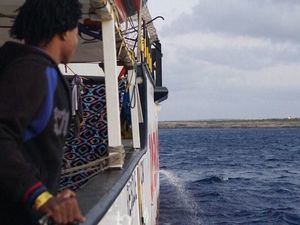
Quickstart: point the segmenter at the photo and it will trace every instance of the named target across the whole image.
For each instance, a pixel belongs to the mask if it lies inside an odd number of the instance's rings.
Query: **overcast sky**
[[[153,17],[160,15],[165,16],[165,21],[156,21],[155,25],[158,29],[160,38],[163,45],[164,61],[164,84],[169,90],[169,99],[162,103],[162,109],[160,113],[160,120],[186,120],[209,119],[247,119],[300,117],[300,0],[294,0],[154,0],[149,0],[148,4]]]

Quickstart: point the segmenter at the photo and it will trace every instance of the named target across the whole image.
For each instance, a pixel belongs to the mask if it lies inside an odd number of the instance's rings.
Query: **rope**
[[[111,165],[109,164],[115,164],[120,162],[121,160],[123,163],[126,153],[123,145],[120,146],[114,147],[108,147],[108,149],[109,155],[107,156],[94,161],[86,164],[84,165],[73,167],[68,169],[62,170],[62,177],[74,176],[83,172],[79,170],[90,169],[86,171],[96,170],[95,169],[91,169],[98,166],[100,166],[104,163],[107,163],[107,165],[102,166],[104,167],[99,167],[103,170],[110,168]]]
[[[0,12],[0,17],[5,18],[9,18],[13,19],[17,16],[13,15],[9,15],[1,13]]]
[[[136,93],[137,89],[136,86],[137,88],[136,78],[135,81],[133,85],[132,96],[131,94],[130,101],[130,108],[132,109],[136,107],[136,101],[137,103],[136,97]],[[132,70],[132,74],[130,79],[128,87],[129,85],[130,87],[133,77],[133,72],[135,69],[136,71],[136,65],[133,67],[135,67],[134,70]],[[132,103],[134,99],[134,104],[132,104]]]
[[[114,168],[118,167],[118,168],[123,166],[125,157],[125,150],[123,145],[119,145],[121,146],[110,147],[110,146],[108,147],[109,157],[109,166],[110,168]]]
[[[89,163],[88,163],[84,165],[73,167],[68,169],[62,170],[62,175],[63,177],[67,176],[76,175],[81,173],[83,172],[78,170],[88,169],[92,169],[94,167],[101,165],[101,163],[105,162],[106,160],[110,158],[110,156],[107,156]],[[69,175],[66,175],[67,174]]]

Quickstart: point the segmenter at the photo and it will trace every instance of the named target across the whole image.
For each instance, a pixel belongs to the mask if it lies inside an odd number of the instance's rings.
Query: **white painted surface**
[[[114,147],[121,146],[121,138],[120,115],[119,99],[118,82],[118,76],[117,63],[116,50],[115,29],[114,20],[111,20],[102,22],[103,41],[104,63],[105,76],[106,96],[107,112],[108,134],[108,138],[109,146]]]
[[[144,211],[143,214],[145,224],[156,225],[151,223],[151,214],[152,208],[151,195],[151,172],[150,170],[151,166],[150,157],[150,153],[149,148],[146,154],[144,159],[140,164],[142,165],[143,173],[141,176],[142,184],[142,203]]]
[[[107,213],[99,223],[99,225],[141,225],[140,218],[143,217],[146,225],[156,225],[158,208],[159,186],[159,167],[154,160],[158,160],[158,133],[157,106],[154,102],[153,96],[154,90],[148,79],[148,126],[149,130],[148,135],[147,151],[138,164],[138,166],[125,186]],[[140,183],[141,193],[139,193],[138,186]],[[153,159],[153,153],[156,153],[157,157]],[[136,200],[132,201],[133,196],[137,196]],[[128,204],[130,198],[132,204]],[[141,200],[141,204],[139,204],[139,199]]]
[[[133,147],[136,148],[140,148],[140,138],[139,121],[138,102],[136,102],[140,99],[137,99],[137,93],[138,91],[136,81],[136,74],[135,70],[129,70],[128,73],[128,80],[130,83],[130,90],[129,88],[130,93],[131,105],[131,117],[132,125],[133,143]]]
[[[68,62],[67,67],[63,64],[59,64],[59,68],[63,75],[74,75],[74,73],[81,76],[95,76],[104,77],[104,71],[99,67],[98,63],[69,63]]]
[[[124,187],[120,194],[106,214],[103,218],[98,224],[99,225],[139,225],[139,213],[138,202],[137,179],[137,166],[132,175],[127,183]]]
[[[150,173],[149,177],[151,178],[150,184],[151,190],[151,196],[150,194],[151,200],[151,225],[155,225],[156,224],[158,208],[159,186],[159,167],[158,162],[159,158],[158,143],[158,120],[157,107],[154,101],[154,89],[152,85],[147,78],[148,85],[147,83],[147,92],[148,90],[147,96],[148,100],[147,104],[148,110],[148,142],[147,144],[150,154],[149,158],[150,162]]]

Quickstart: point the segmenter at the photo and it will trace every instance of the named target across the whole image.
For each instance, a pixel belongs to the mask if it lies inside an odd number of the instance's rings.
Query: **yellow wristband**
[[[39,195],[36,199],[34,204],[34,208],[37,210],[46,203],[49,199],[53,197],[49,192],[43,192],[43,193]]]

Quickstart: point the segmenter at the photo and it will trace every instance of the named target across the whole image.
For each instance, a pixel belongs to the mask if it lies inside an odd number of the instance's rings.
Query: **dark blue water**
[[[300,129],[160,129],[160,136],[160,225],[208,225],[212,224],[229,225],[239,224],[244,225],[252,224],[269,225],[300,224]]]

